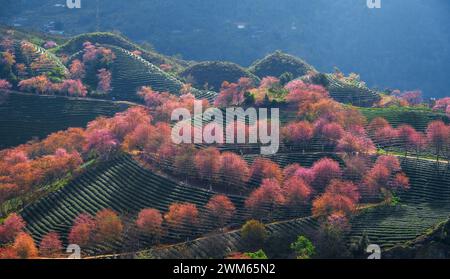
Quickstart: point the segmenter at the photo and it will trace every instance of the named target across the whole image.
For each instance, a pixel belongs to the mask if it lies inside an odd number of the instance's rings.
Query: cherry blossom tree
[[[224,182],[229,185],[234,185],[242,188],[244,186],[243,184],[247,183],[249,179],[249,168],[245,160],[242,159],[239,155],[229,152],[224,152],[221,157],[222,164],[220,173],[221,173]]]
[[[8,81],[4,79],[0,79],[0,90],[7,90],[12,88],[12,86]]]
[[[104,68],[103,68],[99,70],[97,75],[98,81],[97,91],[98,91],[103,94],[105,94],[111,91],[111,83],[112,75],[110,71],[109,71]]]
[[[164,219],[170,228],[178,232],[186,232],[186,235],[190,235],[194,233],[199,223],[199,213],[196,205],[189,203],[175,203],[169,206],[169,211],[164,215]]]
[[[286,205],[291,207],[296,208],[307,203],[311,197],[312,191],[311,187],[307,184],[306,184],[304,180],[298,177],[294,176],[288,178],[284,181],[282,189],[284,193]]]
[[[46,234],[42,239],[39,246],[39,254],[46,257],[51,257],[56,255],[62,252],[62,243],[60,239],[58,234],[54,232],[49,232],[51,233]]]
[[[275,208],[284,204],[285,200],[281,187],[276,179],[264,179],[262,182],[260,187],[252,192],[245,202],[245,205],[252,213],[255,216],[263,217],[264,214],[268,214],[268,218],[271,219],[271,215],[275,209]]]
[[[222,160],[220,152],[217,148],[213,147],[208,147],[208,148],[201,150],[197,152],[194,158],[194,163],[200,178],[207,180],[210,184],[217,180],[220,170],[222,166]]]
[[[449,135],[450,133],[449,131],[450,129],[444,122],[440,121],[434,121],[430,123],[429,124],[427,128],[426,133],[426,134],[429,144],[431,145],[435,152],[436,156],[436,160],[439,161],[439,157],[441,156],[444,149],[449,143],[450,139]]]
[[[68,238],[70,244],[74,244],[78,245],[83,248],[88,246],[91,242],[93,238],[94,231],[96,227],[95,221],[90,215],[82,213],[82,214],[78,215],[74,221],[73,225],[70,231]]]
[[[23,219],[18,215],[16,213],[12,213],[6,218],[0,226],[0,243],[8,243],[14,240],[17,235],[21,232],[22,232],[25,227],[25,223]]]
[[[95,237],[96,241],[104,242],[105,241],[111,241],[122,238],[123,226],[122,222],[119,217],[115,212],[110,209],[104,209],[96,213],[95,217],[96,229],[96,233]]]
[[[327,188],[325,192],[313,201],[313,216],[320,217],[329,216],[335,213],[341,212],[347,216],[352,214],[356,209],[357,202],[359,201],[360,196],[356,185],[351,182],[347,181],[337,180],[333,180]]]
[[[150,236],[158,240],[162,233],[162,228],[163,218],[161,213],[156,209],[151,208],[147,208],[140,211],[140,212],[136,221],[136,224],[139,230],[146,235]]]
[[[327,145],[332,145],[330,146],[336,145],[338,141],[342,138],[345,133],[344,129],[342,127],[339,123],[327,123],[321,128],[320,133],[321,138],[325,141]]]
[[[270,178],[276,179],[280,184],[283,179],[283,173],[279,165],[269,159],[258,157],[254,161],[250,169],[250,180],[254,183],[260,184],[263,179]]]
[[[71,75],[71,78],[75,80],[82,79],[85,77],[86,72],[84,64],[80,61],[81,60],[76,59],[71,63],[69,71]]]
[[[29,234],[22,232],[20,233],[19,233],[15,239],[13,246],[12,246],[15,253],[20,259],[24,259],[35,258],[38,256],[38,250],[33,239]]]
[[[282,128],[281,133],[285,141],[290,143],[297,144],[303,147],[303,150],[305,146],[313,137],[314,133],[314,129],[312,125],[308,122],[306,121],[300,121],[302,122],[297,122],[291,123]]]
[[[86,135],[86,139],[87,143],[84,149],[87,152],[94,152],[101,159],[108,159],[113,152],[117,149],[118,143],[116,139],[115,139],[110,131],[106,129],[101,129],[92,131]]]
[[[224,227],[231,219],[235,213],[236,209],[234,205],[227,196],[223,195],[214,195],[205,206],[208,215],[214,223],[216,221],[220,228]]]
[[[236,106],[241,105],[244,101],[244,97],[245,93],[249,91],[253,87],[252,82],[249,78],[243,78],[245,77],[239,79],[237,83],[230,83],[225,81],[222,85],[220,92],[215,101],[215,105],[219,107]]]
[[[337,162],[329,158],[323,158],[318,161],[314,163],[311,169],[313,174],[314,178],[312,185],[317,192],[321,192],[333,179],[341,178],[342,174],[341,168]]]

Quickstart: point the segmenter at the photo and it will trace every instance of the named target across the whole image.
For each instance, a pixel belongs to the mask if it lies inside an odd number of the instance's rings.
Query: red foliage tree
[[[123,148],[128,151],[139,150],[144,150],[144,149],[146,145],[150,140],[151,136],[157,133],[157,131],[154,126],[148,123],[145,123],[138,125],[132,132],[126,135],[123,144]]]
[[[285,200],[281,187],[276,179],[264,179],[260,187],[252,192],[245,202],[245,205],[252,213],[255,217],[257,215],[261,217],[263,214],[268,212],[270,216],[276,207],[284,204]]]
[[[161,213],[156,209],[148,208],[150,209],[145,209],[141,210],[136,221],[136,224],[139,230],[145,234],[151,236],[155,238],[159,238],[161,236],[162,232],[162,226],[163,218]]]
[[[430,123],[429,124],[427,128],[426,133],[426,134],[428,141],[435,151],[436,155],[436,160],[439,161],[439,158],[441,154],[442,156],[443,149],[449,144],[450,138],[449,136],[450,132],[450,127],[446,126],[444,122],[440,121],[434,121]]]
[[[60,239],[58,234],[54,232],[49,232],[51,233],[46,234],[42,239],[39,246],[39,252],[41,256],[47,257],[51,257],[57,255],[57,254],[62,252],[62,243]]]
[[[336,212],[345,212],[345,214],[351,214],[356,210],[356,206],[352,200],[348,197],[341,195],[333,195],[330,193],[325,193],[316,198],[313,202],[313,206],[312,213],[313,211],[313,216],[317,217],[321,217],[328,216]]]
[[[289,92],[287,96],[286,95],[286,100],[291,103],[301,103],[309,101],[317,101],[323,98],[328,98],[328,93],[325,88],[319,85],[309,84],[305,83],[300,80],[295,80],[288,83],[285,87]]]
[[[328,123],[323,126],[320,131],[320,137],[325,141],[327,145],[335,145],[342,138],[345,133],[344,129],[342,127],[339,123]]]
[[[111,91],[111,84],[112,76],[111,72],[103,68],[99,70],[97,75],[98,81],[97,91],[102,92],[100,93],[105,94]]]
[[[281,133],[285,141],[290,143],[297,144],[303,146],[306,144],[313,138],[314,130],[313,126],[308,122],[306,121],[300,121],[302,122],[297,122],[291,123],[286,126],[282,128]]]
[[[194,163],[200,178],[204,179],[211,183],[216,180],[219,174],[220,169],[222,165],[222,160],[220,152],[217,148],[213,147],[208,148],[204,149],[197,152],[194,158]]]
[[[107,241],[111,241],[116,239],[120,239],[123,231],[123,226],[122,222],[119,217],[115,212],[110,209],[104,209],[96,213],[95,217],[96,229],[96,240],[102,242]]]
[[[389,125],[382,127],[374,131],[373,136],[376,143],[385,147],[389,147],[394,145],[394,141],[397,139],[398,135],[398,131]]]
[[[87,94],[87,89],[79,79],[77,80],[65,80],[58,89],[60,91],[63,93],[70,95],[68,96],[85,97]]]
[[[75,244],[81,247],[85,247],[89,245],[92,240],[94,231],[96,226],[94,219],[90,215],[84,214],[80,214],[75,220],[68,237],[69,244]]]
[[[187,231],[192,232],[196,227],[199,223],[199,213],[196,205],[189,203],[177,203],[170,205],[169,210],[165,215],[164,218],[170,228],[180,231],[184,230]]]
[[[229,152],[224,152],[221,157],[222,161],[221,171],[221,175],[223,176],[225,183],[229,185],[233,184],[237,186],[243,186],[242,184],[246,183],[249,179],[249,169],[246,161],[242,159],[239,155]]]
[[[86,73],[84,64],[79,60],[77,59],[71,63],[70,67],[69,71],[70,69],[71,78],[75,80],[82,79],[84,78]]]
[[[373,135],[374,132],[380,129],[390,126],[389,122],[385,119],[381,117],[376,117],[370,122],[367,128],[369,134]]]
[[[12,85],[6,80],[4,79],[0,79],[0,90],[4,90],[7,89],[5,90],[11,89]]]
[[[26,91],[41,94],[47,93],[49,88],[51,85],[51,83],[46,76],[42,75],[40,76],[32,77],[32,78],[20,81],[18,85],[21,91]]]
[[[357,204],[360,198],[360,196],[358,188],[353,182],[341,180],[332,180],[330,184],[328,186],[326,190],[326,192],[330,193],[334,195],[342,195],[348,197],[356,204]]]
[[[219,94],[216,99],[214,104],[219,107],[236,106],[242,104],[244,101],[244,96],[246,92],[252,88],[252,81],[248,78],[240,78],[238,83],[223,82],[222,87]]]
[[[278,164],[268,159],[259,157],[254,160],[254,161],[250,169],[250,180],[255,183],[262,183],[260,182],[264,179],[272,178],[275,179],[280,183],[282,182],[283,178],[283,173]]]
[[[405,151],[405,156],[407,155],[408,151],[415,150],[418,156],[419,151],[425,147],[426,141],[425,137],[422,133],[418,132],[412,127],[408,125],[402,125],[397,129],[398,131],[398,136],[400,144],[402,145]]]
[[[375,151],[375,146],[374,146],[372,141],[367,137],[362,135],[358,135],[353,133],[348,132],[340,139],[336,148],[337,151],[352,154],[356,154],[361,153],[365,154],[370,153]]]
[[[397,172],[401,170],[401,166],[399,160],[396,156],[387,155],[383,155],[378,157],[375,163],[375,165],[379,165],[383,166],[387,168],[391,171],[393,172]]]
[[[84,64],[91,63],[101,63],[105,65],[107,65],[111,63],[116,57],[115,55],[110,49],[102,47],[98,47],[89,42],[85,42],[83,45],[84,48],[83,61]]]
[[[409,189],[410,185],[409,184],[409,178],[403,173],[399,173],[395,175],[395,177],[391,183],[391,188],[395,190],[400,189],[404,190]]]
[[[38,256],[38,250],[33,239],[29,234],[22,232],[17,235],[17,236],[12,247],[18,257],[22,259],[35,258]]]
[[[342,174],[341,168],[337,162],[329,158],[323,158],[318,161],[314,163],[311,169],[313,174],[314,179],[312,185],[316,191],[320,192],[334,179],[340,178]]]
[[[283,170],[283,176],[286,178],[292,177],[299,168],[301,168],[300,164],[296,163],[286,166]]]
[[[288,178],[284,181],[282,190],[283,190],[286,202],[286,205],[290,206],[294,208],[307,203],[312,194],[312,190],[308,184],[306,184],[304,180],[294,176]]]
[[[446,97],[441,99],[440,99],[436,101],[435,105],[433,108],[433,110],[439,110],[445,112],[449,117],[450,115],[450,97]]]
[[[19,233],[22,232],[25,227],[25,223],[23,219],[18,215],[16,213],[12,213],[5,219],[2,225],[0,225],[0,243],[7,243],[12,242]]]
[[[18,259],[18,256],[15,250],[10,246],[6,246],[8,247],[0,248],[0,259]]]
[[[376,192],[387,185],[391,176],[391,172],[387,167],[380,164],[376,164],[370,171],[366,177],[364,178],[364,182],[367,187],[373,192]]]
[[[262,88],[272,88],[279,85],[280,81],[278,78],[271,76],[267,76],[262,79],[259,87]]]
[[[344,158],[345,166],[344,175],[352,180],[357,181],[361,180],[365,175],[369,169],[368,161],[365,157],[361,156],[349,156]]]
[[[397,157],[393,156],[380,156],[377,160],[372,169],[366,175],[363,180],[363,185],[367,186],[369,190],[373,193],[383,193],[385,199],[388,201],[392,198],[392,192],[400,190],[405,190],[409,188],[409,180],[404,173],[401,172],[401,168],[400,163]]]
[[[115,151],[118,145],[117,141],[109,130],[105,129],[100,129],[98,130],[94,130],[90,132],[86,135],[86,139],[87,143],[84,149],[87,152],[93,152],[102,159],[108,159],[111,154]]]
[[[209,216],[213,222],[218,222],[219,227],[224,227],[231,219],[235,213],[236,209],[234,205],[227,196],[223,195],[215,195],[208,202],[205,207]]]

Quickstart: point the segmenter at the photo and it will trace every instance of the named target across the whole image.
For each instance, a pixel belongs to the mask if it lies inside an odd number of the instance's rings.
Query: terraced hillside
[[[369,122],[373,119],[377,117],[382,117],[386,119],[390,124],[396,127],[402,124],[408,124],[412,126],[419,131],[425,131],[429,122],[436,120],[442,120],[446,123],[450,123],[450,118],[443,113],[435,112],[428,108],[399,107],[391,107],[389,108],[360,108],[360,110],[367,118]]]
[[[427,259],[446,259],[450,257],[450,218],[449,220],[436,225],[425,234],[411,241],[401,245],[397,245],[383,253],[384,258],[404,258]]]
[[[256,61],[249,67],[249,71],[257,76],[261,78],[268,76],[279,77],[285,73],[291,73],[294,78],[300,77],[306,74],[310,71],[315,71],[315,69],[304,61],[294,56],[277,51],[267,56],[260,60]]]
[[[450,215],[450,171],[446,165],[441,165],[438,169],[435,162],[424,160],[404,159],[402,163],[403,169],[410,179],[411,188],[406,192],[400,195],[400,204],[393,207],[372,208],[352,219],[352,230],[350,236],[350,240],[356,240],[365,231],[369,237],[371,243],[377,244],[386,249],[395,245],[407,242],[423,234],[434,225],[439,223],[448,219]]]
[[[401,204],[394,206],[379,206],[374,208],[366,209],[351,221],[352,229],[347,241],[349,245],[360,238],[365,231],[368,235],[371,243],[380,245],[384,250],[410,241],[427,232],[435,225],[448,219],[450,215],[450,171],[443,165],[437,170],[433,161],[406,159],[401,163],[403,168],[411,180],[411,189],[400,196]],[[108,256],[104,257],[120,257],[131,258],[135,257],[154,258],[222,258],[231,252],[245,250],[239,231],[235,231],[223,234],[204,237],[188,242],[162,248],[156,248],[135,253]],[[270,236],[282,237],[284,240],[293,241],[297,235],[302,234],[313,239],[317,233],[318,224],[316,220],[306,217],[280,222],[276,222],[266,226]],[[289,162],[299,161],[290,158]],[[275,161],[285,161],[281,159]]]
[[[327,78],[327,85],[326,87],[329,92],[330,96],[337,101],[342,103],[351,104],[355,106],[364,107],[370,107],[381,99],[378,93],[366,87],[362,86],[358,86],[351,84],[346,83],[336,79],[331,75],[328,74],[324,76]]]
[[[25,208],[21,213],[27,224],[27,228],[37,240],[50,231],[58,231],[62,236],[66,236],[73,220],[78,214],[84,212],[93,214],[104,208],[111,208],[122,215],[135,217],[141,209],[151,207],[165,212],[173,202],[188,202],[196,204],[202,212],[205,205],[214,193],[206,190],[181,185],[172,180],[144,169],[128,156],[122,156],[88,171],[73,181],[61,190],[56,192]],[[243,203],[243,198],[236,196],[229,196],[238,209],[236,220],[244,218],[241,210]],[[198,229],[202,232],[211,230],[215,224],[205,223]],[[167,238],[177,238],[181,232],[172,230]]]
[[[230,253],[238,251],[245,251],[246,243],[242,241],[240,230],[227,233],[215,235],[197,239],[193,241],[184,243],[162,248],[156,248],[135,253],[102,257],[105,258],[136,258],[171,259],[197,259],[216,258],[220,259],[228,256]],[[312,239],[318,229],[318,224],[313,218],[300,218],[295,220],[272,223],[266,226],[269,238],[274,237],[282,236],[287,246],[296,239],[298,235],[304,235]]]
[[[32,58],[36,59],[39,56],[45,56],[52,63],[46,66],[50,68],[46,68],[44,67],[39,70],[44,74],[45,70],[49,71],[55,68],[57,68],[61,70],[65,77],[69,74],[69,71],[61,61],[58,57],[51,52],[39,46],[29,42],[23,40],[22,44],[27,44],[35,50],[35,57]]]
[[[214,61],[209,62],[203,62],[190,66],[180,73],[180,76],[184,78],[195,87],[200,89],[207,88],[215,91],[219,91],[223,82],[225,81],[232,82],[237,82],[241,77],[245,77],[249,78],[253,80],[256,85],[259,81],[259,78],[240,66],[234,63],[228,62]]]
[[[39,63],[39,68],[28,72],[27,76],[23,76],[22,78],[48,73],[50,72],[55,77],[63,78],[67,76],[69,72],[65,65],[61,61],[56,55],[49,51],[35,44],[25,40],[14,40],[14,50],[16,63],[23,63],[28,69],[32,69],[33,63]],[[24,48],[29,50],[25,54]]]
[[[79,35],[71,39],[56,49],[54,50],[58,54],[66,54],[71,55],[83,49],[83,44],[86,42],[90,42],[94,44],[103,44],[114,45],[121,48],[125,49],[131,52],[137,50],[142,51],[142,57],[151,63],[157,65],[165,64],[169,64],[173,66],[176,71],[181,71],[185,67],[189,66],[188,62],[170,57],[165,56],[155,52],[146,50],[130,41],[122,36],[116,34],[104,32],[99,32],[95,33],[88,33]]]
[[[130,106],[124,103],[120,103],[82,99],[71,99],[63,97],[47,96],[41,96],[17,93],[10,93],[3,96],[0,105],[0,143],[0,148],[5,148],[18,145],[26,142],[36,137],[43,138],[51,133],[71,127],[83,127],[90,121],[99,116],[111,116],[118,112],[125,110]]]
[[[119,100],[123,100],[135,102],[142,102],[142,99],[137,94],[138,89],[143,86],[150,86],[153,90],[161,92],[169,92],[178,95],[183,85],[183,83],[174,76],[163,71],[158,67],[139,56],[123,48],[112,45],[102,45],[114,51],[116,58],[112,64],[112,91],[105,97]],[[196,90],[195,88],[192,93],[198,98],[204,98],[213,101],[216,95],[216,92]],[[74,59],[81,55],[81,51],[70,58]]]

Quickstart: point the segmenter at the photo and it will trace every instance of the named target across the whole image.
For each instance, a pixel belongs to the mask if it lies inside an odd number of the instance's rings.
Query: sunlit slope
[[[310,71],[315,71],[314,67],[311,66],[301,59],[297,57],[277,51],[261,59],[256,61],[249,67],[249,71],[257,76],[261,78],[268,76],[279,77],[285,73],[291,73],[294,79],[295,78],[305,75]]]
[[[343,103],[361,107],[371,107],[380,100],[380,95],[375,91],[366,87],[341,81],[335,78],[331,75],[327,74],[325,76],[327,80],[327,85],[326,87],[329,92],[330,96],[337,101]]]
[[[425,131],[428,125],[431,121],[438,120],[442,120],[448,124],[450,120],[444,113],[432,111],[431,109],[418,107],[419,108],[411,107],[389,107],[387,108],[360,108],[360,110],[363,114],[370,121],[377,117],[381,117],[386,119],[389,123],[395,127],[404,124],[408,124],[412,126],[419,131]]]
[[[411,188],[407,192],[400,194],[400,204],[396,206],[392,206],[368,209],[367,212],[361,213],[352,220],[352,230],[349,238],[354,240],[366,232],[371,242],[386,248],[409,241],[423,234],[434,225],[446,220],[450,215],[450,171],[447,165],[441,165],[438,169],[435,162],[425,160],[405,159],[402,163],[402,168],[410,179]]]
[[[180,73],[180,76],[186,79],[187,82],[191,82],[194,87],[201,89],[207,88],[215,91],[219,91],[223,82],[225,81],[230,82],[237,82],[241,77],[250,78],[256,85],[259,81],[259,78],[248,71],[244,68],[234,63],[229,62],[215,61],[209,62],[203,62],[190,66]]]

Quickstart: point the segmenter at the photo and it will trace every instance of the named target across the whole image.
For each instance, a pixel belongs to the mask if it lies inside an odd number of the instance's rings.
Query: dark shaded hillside
[[[181,76],[186,79],[186,81],[193,84],[197,88],[201,89],[208,88],[215,91],[219,91],[223,82],[225,81],[232,82],[237,82],[241,77],[245,77],[249,78],[253,80],[256,85],[260,79],[245,69],[238,65],[230,62],[225,62],[215,61],[213,62],[202,62],[189,67],[180,73]]]
[[[279,77],[284,73],[288,73],[292,74],[294,78],[302,76],[306,74],[310,71],[315,71],[315,69],[304,61],[294,56],[277,51],[261,59],[256,61],[249,67],[249,71],[261,78],[268,76]]]
[[[11,93],[1,98],[0,107],[0,148],[5,148],[25,143],[34,138],[43,138],[51,133],[73,127],[83,127],[90,121],[99,116],[111,116],[118,112],[125,110],[129,105],[122,103],[116,103],[108,101],[80,99],[70,99],[63,97],[41,96],[13,93]]]

